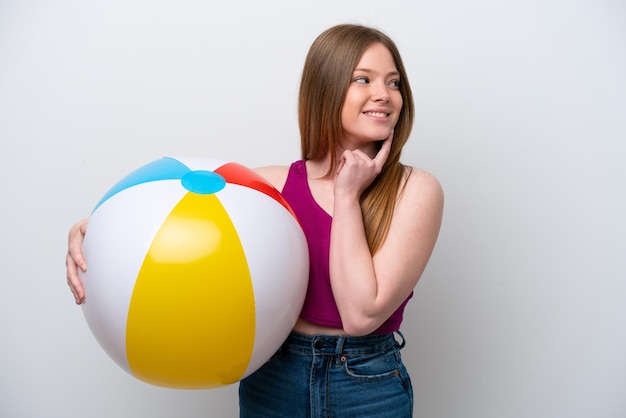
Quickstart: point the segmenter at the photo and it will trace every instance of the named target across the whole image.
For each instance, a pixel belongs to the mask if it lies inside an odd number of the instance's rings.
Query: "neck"
[[[336,150],[336,156],[338,160],[342,157],[341,156],[345,150],[354,151],[358,149],[359,150],[367,155],[371,158],[374,158],[378,152],[380,148],[382,141],[378,141],[374,142],[370,142],[358,144],[352,144],[348,142],[343,145],[339,145]]]
[[[363,152],[371,158],[374,158],[378,152],[380,146],[378,142],[372,142],[359,147],[353,147],[349,145],[345,146],[337,146],[334,153],[328,153],[322,158],[313,160],[309,160],[308,166],[310,176],[314,178],[320,178],[326,176],[331,166],[331,158],[336,160],[336,168],[341,160],[343,154],[346,150],[353,151],[358,149]],[[331,179],[335,177],[337,173],[331,172],[329,178]]]

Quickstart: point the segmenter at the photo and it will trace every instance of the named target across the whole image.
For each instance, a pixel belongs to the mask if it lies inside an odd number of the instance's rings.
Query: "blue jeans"
[[[256,417],[319,418],[323,417],[360,418],[368,417],[411,418],[413,409],[413,395],[411,383],[406,369],[401,360],[400,350],[404,345],[404,337],[399,345],[393,334],[352,337],[321,335],[307,336],[293,332],[270,360],[257,371],[240,382],[239,391],[240,418]]]

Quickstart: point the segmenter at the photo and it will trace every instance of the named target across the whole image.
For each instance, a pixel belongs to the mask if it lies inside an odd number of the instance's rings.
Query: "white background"
[[[523,0],[302,1],[114,0],[102,1],[58,0],[54,1],[4,0],[0,1],[0,205],[2,284],[0,291],[0,417],[237,417],[236,386],[206,391],[180,391],[149,386],[124,373],[99,347],[66,287],[64,261],[68,227],[89,214],[98,199],[119,179],[146,162],[168,155],[195,155],[232,160],[251,166],[289,163],[300,156],[295,106],[300,72],[309,45],[323,29],[338,23],[355,22],[380,27],[397,41],[409,72],[417,107],[416,125],[403,159],[438,176],[447,194],[444,222],[437,248],[408,308],[403,330],[409,343],[403,352],[414,382],[415,416],[431,418],[623,418],[626,414],[626,4],[622,0]]]

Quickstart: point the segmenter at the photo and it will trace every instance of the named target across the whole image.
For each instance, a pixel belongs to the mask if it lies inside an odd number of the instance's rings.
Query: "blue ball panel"
[[[177,160],[172,158],[167,157],[154,161],[143,166],[134,171],[125,177],[112,187],[95,206],[94,211],[104,202],[116,194],[126,189],[134,186],[140,184],[153,181],[163,180],[182,179],[183,176],[191,171],[188,167]]]

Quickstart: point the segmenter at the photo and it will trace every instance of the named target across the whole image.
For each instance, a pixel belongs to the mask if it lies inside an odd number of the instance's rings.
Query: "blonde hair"
[[[406,72],[396,45],[388,36],[376,29],[358,25],[345,24],[332,27],[318,36],[311,46],[305,61],[299,92],[298,114],[301,137],[301,151],[303,160],[312,160],[324,158],[328,153],[333,152],[341,142],[344,136],[341,120],[341,111],[353,71],[366,49],[374,43],[382,43],[391,53],[400,76],[400,84],[399,88],[403,101],[403,105],[395,129],[391,150],[382,171],[361,196],[361,205],[368,244],[373,255],[386,239],[397,198],[407,179],[407,167],[400,163],[401,151],[408,139],[412,128],[414,116],[414,107],[412,95]],[[337,162],[333,157],[326,177],[330,176],[337,168]]]

